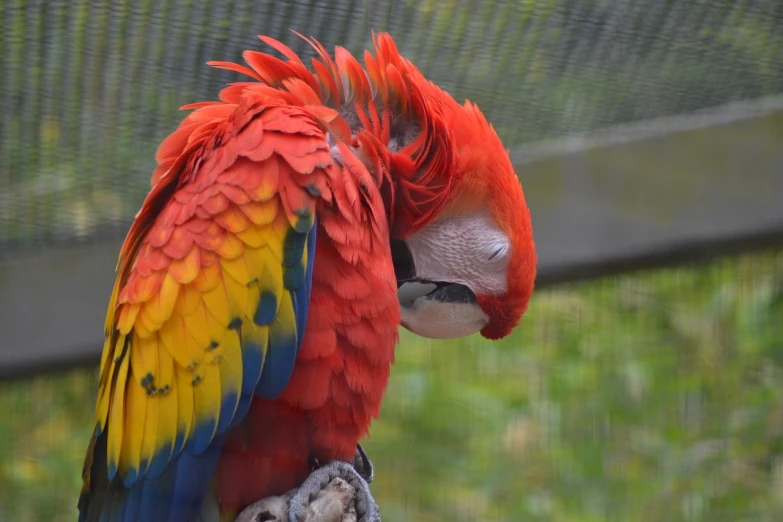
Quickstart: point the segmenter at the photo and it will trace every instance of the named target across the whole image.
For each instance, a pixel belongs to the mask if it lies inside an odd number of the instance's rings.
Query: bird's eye
[[[489,258],[490,261],[494,259],[503,254],[505,250],[505,246],[498,246],[492,253]]]

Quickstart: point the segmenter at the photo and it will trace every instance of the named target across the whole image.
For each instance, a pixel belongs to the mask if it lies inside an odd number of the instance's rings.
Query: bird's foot
[[[353,463],[334,461],[315,469],[290,499],[288,512],[289,522],[302,522],[308,519],[308,511],[318,495],[329,487],[340,487],[334,479],[341,479],[351,487],[354,493],[352,502],[356,513],[356,522],[381,522],[381,517],[378,508],[370,492],[368,483],[372,481],[373,475],[373,465],[359,444],[356,451]]]

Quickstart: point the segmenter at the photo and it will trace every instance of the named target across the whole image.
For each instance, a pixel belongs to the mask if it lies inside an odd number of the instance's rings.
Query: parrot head
[[[344,48],[336,46],[334,60],[319,42],[301,35],[313,48],[320,59],[313,62],[317,75],[310,74],[289,48],[267,37],[261,38],[290,59],[284,63],[259,53],[250,53],[256,71],[220,62],[216,66],[255,76],[287,94],[286,103],[297,103],[315,112],[314,104],[324,104],[335,111],[317,110],[327,134],[334,159],[344,161],[338,142],[343,141],[374,176],[381,191],[390,228],[391,254],[397,280],[402,326],[421,336],[436,338],[455,338],[478,332],[491,340],[506,337],[519,322],[532,294],[536,272],[536,257],[530,215],[521,186],[504,145],[477,106],[467,101],[460,105],[449,94],[425,78],[418,68],[400,54],[390,34],[373,35],[375,56],[365,51],[365,68]]]
[[[420,199],[429,203],[416,221],[409,220],[404,227],[393,227],[392,254],[397,279],[402,325],[416,334],[431,338],[455,338],[479,332],[487,339],[499,339],[508,335],[520,320],[532,295],[536,271],[536,258],[530,215],[521,186],[506,149],[477,106],[467,100],[463,106],[425,78],[407,61],[410,78],[427,101],[426,106],[434,131],[444,134],[437,142],[449,152],[440,160],[429,163],[429,169],[447,169],[441,175],[426,173],[419,177],[430,180],[426,197]]]

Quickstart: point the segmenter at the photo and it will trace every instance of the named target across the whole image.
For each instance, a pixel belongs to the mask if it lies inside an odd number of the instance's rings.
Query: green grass
[[[493,344],[477,336],[457,341],[428,341],[404,333],[383,413],[365,446],[377,469],[373,489],[386,520],[395,521],[699,521],[783,520],[783,251],[717,261],[707,266],[657,271],[538,291],[519,330],[506,340]],[[83,452],[91,430],[95,379],[91,370],[0,385],[0,521],[74,521]]]

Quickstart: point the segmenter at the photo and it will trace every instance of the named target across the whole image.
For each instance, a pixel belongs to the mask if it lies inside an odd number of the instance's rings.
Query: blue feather
[[[295,328],[288,331],[284,328],[274,328],[274,322],[270,329],[269,346],[266,359],[257,385],[255,389],[256,394],[262,398],[269,399],[275,398],[283,391],[289,380],[295,363],[297,346],[297,337]]]
[[[172,453],[170,458],[175,458],[183,449],[186,441],[184,431],[178,430],[176,436]]]
[[[284,325],[280,325],[274,322],[269,327],[269,344],[261,375],[255,390],[256,394],[262,398],[269,399],[277,397],[285,388],[293,371],[297,355],[305,329],[312,281],[312,274],[315,255],[315,237],[318,229],[314,226],[306,236],[290,231],[286,238],[286,252],[298,252],[299,258],[299,265],[301,269],[301,258],[304,251],[305,241],[300,243],[297,237],[306,238],[308,253],[306,269],[302,271],[303,281],[301,285],[290,293],[294,310],[295,320],[294,329],[290,330]]]
[[[138,469],[131,467],[129,467],[127,472],[122,477],[122,481],[125,486],[129,488],[132,487],[138,477]]]
[[[205,452],[199,455],[192,455],[186,451],[182,453],[176,462],[176,476],[174,482],[171,510],[167,521],[159,521],[153,520],[148,522],[180,522],[191,521],[195,519],[217,464],[222,449],[223,437],[214,439]]]
[[[219,437],[214,440],[203,453],[197,455],[185,450],[174,460],[158,478],[143,478],[130,491],[124,522],[144,521],[149,522],[189,522],[195,520],[201,506],[222,449],[223,438]],[[128,518],[132,513],[134,518]]]
[[[228,429],[234,417],[236,417],[236,407],[238,403],[237,392],[231,391],[225,394],[222,400],[221,404],[220,417],[217,428],[216,435],[221,435]]]
[[[277,298],[273,291],[262,291],[260,297],[259,303],[253,318],[255,324],[259,326],[264,326],[270,324],[274,319],[278,307]]]
[[[305,286],[305,269],[300,263],[291,267],[285,268],[283,274],[283,287],[290,290],[295,290]]]
[[[218,419],[210,416],[194,424],[193,430],[185,446],[185,450],[195,454],[201,454],[209,447],[211,443],[216,430]]]
[[[167,443],[157,450],[154,455],[147,470],[146,476],[150,478],[156,478],[164,471],[172,455],[172,449],[173,447],[171,443]]]
[[[110,511],[110,519],[112,522],[116,520],[120,520],[125,512],[128,498],[128,493],[124,491],[116,491],[112,497],[112,502]]]
[[[304,285],[296,289],[292,294],[296,318],[297,332],[299,332],[299,341],[297,344],[297,354],[304,333],[309,309],[310,295],[312,284],[312,278],[315,256],[316,238],[317,232],[316,228],[317,220],[315,220],[314,225],[307,237],[307,249],[308,257]]]
[[[252,393],[239,395],[240,397],[235,414],[232,419],[229,425],[229,429],[230,429],[239,424],[243,420],[249,409],[254,393],[250,392]]]
[[[293,229],[289,229],[284,239],[283,248],[283,256],[282,263],[284,267],[292,267],[300,263],[303,255],[305,245],[309,235],[315,231],[315,227],[311,228],[309,233],[300,233]]]
[[[161,521],[168,521],[171,502],[173,498],[174,479],[176,475],[177,464],[180,457],[170,464],[158,478],[152,479],[145,479],[138,487],[134,489],[139,491],[141,495],[138,502],[138,516],[135,520],[147,520],[156,522]]]
[[[250,394],[255,388],[261,374],[265,358],[263,346],[245,339],[242,345],[242,370],[243,370],[241,395],[245,395]]]
[[[138,487],[134,487],[129,491],[124,514],[123,522],[135,522],[140,520],[139,514],[142,503],[142,495],[143,487],[140,483]]]

